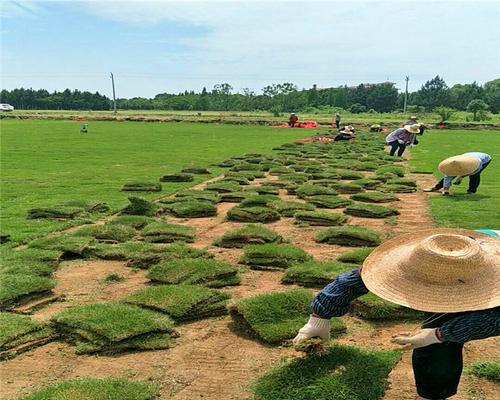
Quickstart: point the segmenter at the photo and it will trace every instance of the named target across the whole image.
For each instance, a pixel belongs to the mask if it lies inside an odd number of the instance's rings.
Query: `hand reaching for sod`
[[[297,335],[293,340],[293,344],[297,345],[300,341],[316,337],[322,338],[320,339],[324,340],[328,340],[330,337],[330,319],[325,319],[319,318],[311,315],[308,322],[300,329]]]
[[[402,350],[410,350],[418,348],[427,346],[438,343],[442,343],[438,336],[437,332],[438,328],[427,328],[423,329],[420,329],[417,333],[412,336],[406,334],[402,334],[393,338],[392,342],[403,346]]]

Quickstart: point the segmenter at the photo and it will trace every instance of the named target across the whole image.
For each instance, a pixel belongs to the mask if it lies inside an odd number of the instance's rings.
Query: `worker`
[[[424,189],[425,192],[437,192],[443,189],[443,195],[450,195],[450,188],[452,183],[459,185],[465,176],[469,176],[469,186],[467,192],[469,194],[475,194],[480,184],[480,177],[482,172],[490,163],[492,158],[489,154],[480,152],[469,152],[463,154],[445,159],[438,166],[439,171],[445,175],[434,187],[428,189]]]
[[[383,130],[383,129],[380,124],[374,124],[370,126],[369,131],[372,132],[382,132]]]
[[[355,131],[353,127],[351,126],[346,126],[341,130],[340,130],[336,136],[335,135],[334,141],[351,140],[356,138]]]
[[[390,133],[386,138],[386,142],[391,148],[389,155],[393,157],[398,149],[398,156],[401,157],[405,150],[408,145],[413,145],[420,128],[419,124],[414,124],[410,125],[406,125],[402,128],[399,128]]]
[[[298,121],[298,117],[297,116],[293,111],[290,115],[288,123],[289,127],[291,127],[293,128]]]
[[[81,123],[80,129],[80,133],[87,133],[88,131],[88,125],[87,123],[83,123],[82,125]]]
[[[335,116],[335,125],[338,130],[340,126],[341,117],[340,114],[336,113]]]
[[[418,399],[445,399],[456,394],[463,367],[462,352],[464,343],[500,335],[500,284],[497,278],[500,274],[499,239],[478,232],[461,229],[435,228],[402,235],[386,242],[374,250],[364,262],[361,268],[342,273],[316,295],[311,304],[313,313],[306,325],[301,328],[294,340],[294,344],[315,337],[328,341],[330,334],[330,318],[345,315],[354,299],[370,292],[390,302],[421,311],[435,313],[413,334],[399,336],[393,339],[394,343],[404,346],[403,350],[413,350],[412,363]]]

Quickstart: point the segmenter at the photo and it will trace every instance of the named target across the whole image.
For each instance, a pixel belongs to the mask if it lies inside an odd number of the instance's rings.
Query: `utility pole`
[[[113,105],[114,113],[117,113],[116,102],[115,90],[114,77],[112,71],[110,74],[112,84],[113,96]]]
[[[406,113],[407,106],[408,92],[408,88],[409,76],[406,76],[405,81],[406,79],[406,86],[404,100],[404,108],[403,112]]]

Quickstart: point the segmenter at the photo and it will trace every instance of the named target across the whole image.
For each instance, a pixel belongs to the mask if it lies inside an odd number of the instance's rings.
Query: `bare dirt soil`
[[[2,383],[1,399],[10,400],[53,382],[76,377],[122,377],[155,382],[161,384],[161,398],[180,400],[241,400],[251,397],[250,387],[253,380],[274,366],[289,359],[304,356],[289,347],[272,347],[242,336],[232,326],[231,317],[225,316],[207,319],[179,326],[180,337],[171,349],[106,356],[94,355],[76,355],[73,347],[63,342],[52,342],[0,364]],[[54,293],[64,298],[32,312],[35,319],[46,320],[64,308],[85,303],[118,299],[147,284],[144,271],[135,271],[126,267],[124,263],[111,261],[78,261],[64,262],[55,275],[58,281]],[[427,195],[419,191],[415,193],[398,195],[402,201],[391,203],[401,211],[396,222],[363,218],[350,218],[349,224],[363,224],[381,232],[387,237],[433,226],[433,222],[428,210]],[[394,334],[419,328],[417,323],[372,323],[345,316],[348,332],[335,342],[377,349],[393,349],[398,347],[390,342]],[[214,239],[241,224],[225,221],[225,212],[235,204],[222,203],[218,207],[218,216],[211,218],[189,219],[166,219],[195,227],[197,232],[195,247],[208,249],[220,260],[237,263],[242,253],[242,249],[222,249],[211,245]],[[313,236],[321,227],[304,228],[294,225],[291,217],[267,225],[320,260],[333,259],[350,248],[314,243]],[[223,289],[235,298],[291,288],[280,283],[282,272],[250,271],[243,273],[241,285]],[[390,375],[389,384],[384,400],[415,399],[410,353],[406,353]],[[464,375],[457,400],[497,400],[500,386]],[[500,344],[497,338],[468,343],[465,348],[466,364],[485,357],[500,357]],[[410,175],[416,178],[420,186],[426,187],[435,182],[431,175]],[[114,271],[126,279],[116,283],[106,283],[103,278]],[[298,200],[283,193],[282,198]],[[330,210],[337,213],[343,210]]]

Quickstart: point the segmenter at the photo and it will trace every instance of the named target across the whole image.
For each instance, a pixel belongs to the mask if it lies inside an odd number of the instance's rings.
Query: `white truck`
[[[3,112],[9,112],[14,110],[14,107],[9,104],[1,103],[0,106],[0,111]]]

